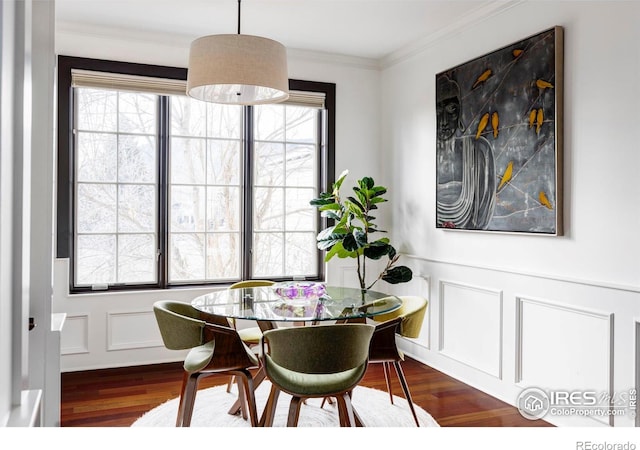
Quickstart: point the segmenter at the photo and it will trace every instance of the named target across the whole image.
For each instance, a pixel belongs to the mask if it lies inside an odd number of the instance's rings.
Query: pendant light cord
[[[238,0],[238,29],[237,33],[238,35],[241,34],[241,0]]]

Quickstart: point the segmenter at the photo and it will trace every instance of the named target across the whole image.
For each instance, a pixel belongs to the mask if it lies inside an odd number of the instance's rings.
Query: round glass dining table
[[[194,298],[191,303],[194,308],[209,314],[235,319],[255,320],[262,332],[278,327],[277,322],[291,322],[296,323],[309,322],[313,324],[323,321],[334,321],[338,323],[350,320],[360,320],[393,311],[401,306],[402,300],[396,296],[369,290],[332,286],[324,286],[325,295],[312,299],[285,299],[277,293],[276,285],[267,287],[261,287],[226,289],[211,292]],[[264,369],[261,365],[254,377],[254,389],[258,387],[265,378]],[[237,414],[241,409],[241,404],[239,399],[230,407],[229,414]],[[265,421],[264,416],[260,420],[261,426]]]
[[[345,320],[370,317],[390,312],[400,307],[402,303],[401,299],[396,296],[369,290],[332,286],[325,286],[325,294],[316,299],[298,299],[294,300],[284,299],[278,295],[273,287],[261,287],[226,289],[211,292],[195,298],[191,303],[194,308],[207,313],[230,318],[270,322],[341,321]]]

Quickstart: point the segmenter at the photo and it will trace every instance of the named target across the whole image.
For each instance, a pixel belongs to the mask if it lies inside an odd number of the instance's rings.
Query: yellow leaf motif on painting
[[[473,89],[478,85],[483,82],[487,80],[491,75],[492,74],[492,70],[491,69],[487,69],[479,76],[473,85],[472,88]]]
[[[539,195],[539,199],[540,203],[546,207],[551,210],[553,208],[549,200],[544,192],[545,191],[540,191]]]
[[[515,51],[514,49],[512,53],[513,55],[513,56],[517,58],[519,56],[523,53],[523,50],[521,49],[515,49]]]
[[[554,87],[553,84],[541,79],[538,79],[536,82],[536,86],[541,89],[552,88]]]
[[[541,127],[544,121],[544,117],[542,108],[539,108],[537,111],[536,126],[536,134],[539,134]]]
[[[507,166],[505,170],[500,183],[497,190],[499,190],[507,183],[511,180],[512,176],[513,165],[513,161],[510,161]]]
[[[487,111],[482,117],[479,122],[477,131],[476,135],[476,139],[478,139],[486,127],[488,123],[489,119],[489,114]]]
[[[498,132],[499,120],[499,116],[497,112],[494,112],[492,115],[491,120],[494,138],[497,138],[499,131]]]
[[[532,128],[535,122],[536,118],[537,111],[534,109],[533,108],[530,112],[529,117],[529,128]]]

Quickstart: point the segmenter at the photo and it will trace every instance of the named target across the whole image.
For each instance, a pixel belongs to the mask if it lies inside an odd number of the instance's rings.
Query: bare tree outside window
[[[197,101],[186,96],[170,94],[165,81],[183,82],[181,70],[69,57],[59,57],[60,93],[69,88],[71,102],[60,102],[59,140],[58,227],[57,257],[71,258],[70,292],[109,289],[164,288],[175,286],[224,283],[253,278],[286,279],[298,276],[319,280],[324,272],[315,242],[321,218],[310,202],[332,177],[333,163],[333,116],[335,85],[293,80],[297,103],[249,106],[222,105]],[[331,114],[321,109],[329,97]],[[156,70],[171,74],[164,79]]]
[[[288,274],[299,275],[313,274],[317,272],[315,237],[317,233],[316,212],[309,202],[317,193],[317,174],[319,122],[317,109],[285,105],[264,105],[255,108],[254,222],[253,260],[254,274],[258,277],[280,277]]]
[[[170,282],[187,281],[209,281],[239,278],[241,269],[240,241],[241,179],[242,107],[207,104],[184,96],[171,96],[171,104],[169,157],[170,163],[170,228],[169,232]]]
[[[76,253],[75,276],[78,285],[90,285],[156,281],[157,217],[157,160],[156,125],[157,96],[153,95],[81,88],[76,90],[77,108],[75,133],[76,141],[76,237],[75,241]]]

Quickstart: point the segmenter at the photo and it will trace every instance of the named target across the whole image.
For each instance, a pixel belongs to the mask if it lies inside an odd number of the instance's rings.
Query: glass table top
[[[370,317],[392,311],[400,307],[402,302],[398,297],[387,294],[369,290],[362,291],[356,288],[326,286],[326,294],[317,299],[307,299],[286,300],[276,294],[276,290],[272,287],[262,287],[231,289],[225,289],[208,293],[195,298],[191,304],[197,309],[212,314],[231,318],[261,321],[313,321],[336,320]]]

